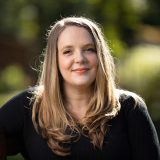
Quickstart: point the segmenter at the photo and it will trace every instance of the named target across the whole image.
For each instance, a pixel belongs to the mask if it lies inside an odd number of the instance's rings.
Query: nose
[[[75,56],[74,59],[76,63],[85,63],[86,59],[85,54],[84,56],[83,51],[79,50],[75,52]]]

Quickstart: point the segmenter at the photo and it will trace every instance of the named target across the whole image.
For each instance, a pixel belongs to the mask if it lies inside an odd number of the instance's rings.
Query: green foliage
[[[160,73],[160,47],[156,46],[149,45],[146,45],[137,47],[131,49],[127,55],[127,58],[119,64],[118,68],[119,70],[119,76],[120,86],[136,92],[143,96],[146,101],[147,104],[149,109],[152,116],[155,120],[160,119],[160,109],[159,105],[160,101]]]
[[[141,23],[141,19],[149,10],[149,6],[147,1],[143,0],[138,1],[130,0],[118,1],[120,0],[64,0],[59,0],[58,2],[50,0],[44,0],[46,1],[40,0],[14,0],[14,4],[11,0],[0,1],[0,23],[3,24],[0,28],[0,32],[4,34],[4,33],[12,35],[16,37],[21,40],[29,43],[33,41],[38,41],[43,38],[49,25],[59,18],[68,16],[73,15],[86,16],[94,19],[98,22],[104,27],[104,31],[107,38],[112,41],[117,43],[118,47],[113,48],[115,55],[120,56],[123,52],[127,44],[133,39],[130,34],[136,30],[137,26]],[[129,35],[129,37],[130,41],[127,41]]]
[[[4,70],[0,72],[0,92],[4,92],[8,91],[17,90],[24,88],[27,84],[27,78],[24,72],[20,66],[16,65],[11,65],[7,67],[6,66],[6,70],[5,68]]]

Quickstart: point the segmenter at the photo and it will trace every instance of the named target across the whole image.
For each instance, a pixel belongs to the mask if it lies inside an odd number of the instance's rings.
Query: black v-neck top
[[[139,102],[134,108],[135,100],[131,95],[123,94],[120,99],[121,107],[120,111],[116,117],[109,121],[108,129],[105,137],[103,146],[102,150],[94,148],[88,137],[82,135],[78,141],[74,142],[74,141],[69,144],[71,148],[71,155],[63,157],[57,155],[51,151],[46,142],[41,135],[37,134],[33,125],[31,116],[32,114],[32,107],[30,102],[31,92],[33,89],[33,87],[22,92],[13,98],[4,105],[0,110],[0,128],[4,129],[7,142],[2,142],[7,144],[8,155],[20,153],[28,160],[160,160],[160,148],[157,134],[155,128],[148,112],[147,108],[143,102]]]

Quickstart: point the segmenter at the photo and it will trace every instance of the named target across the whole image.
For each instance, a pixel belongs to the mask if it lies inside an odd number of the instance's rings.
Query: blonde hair
[[[42,70],[38,84],[35,94],[33,108],[32,113],[32,117],[33,123],[38,133],[40,133],[47,141],[48,145],[56,155],[65,156],[70,154],[70,151],[68,147],[65,147],[62,145],[68,143],[73,140],[78,140],[80,134],[84,134],[89,138],[91,143],[98,148],[102,148],[104,137],[107,130],[107,122],[114,117],[115,117],[120,107],[116,94],[116,90],[114,78],[114,64],[113,59],[110,53],[109,48],[106,42],[99,26],[94,22],[86,18],[82,17],[68,17],[61,20],[55,23],[51,28],[48,33],[48,38]],[[93,85],[93,94],[90,99],[89,108],[84,119],[81,129],[80,130],[74,119],[67,111],[65,105],[63,91],[63,81],[58,68],[57,57],[57,44],[58,38],[61,33],[67,26],[75,26],[82,27],[88,30],[93,38],[95,45],[97,53],[98,61],[99,61],[97,74],[95,82]]]

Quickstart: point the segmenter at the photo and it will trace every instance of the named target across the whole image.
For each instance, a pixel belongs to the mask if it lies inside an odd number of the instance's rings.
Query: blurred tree
[[[134,45],[138,38],[135,35],[135,33],[140,33],[143,29],[143,23],[148,23],[154,25],[160,24],[160,20],[158,17],[160,13],[158,7],[160,4],[159,0],[125,0],[121,1],[117,0],[61,0],[57,1],[45,0],[14,0],[14,4],[12,0],[6,0],[4,1],[0,1],[0,23],[4,25],[0,25],[0,54],[3,55],[3,58],[6,64],[6,66],[14,62],[10,61],[13,60],[17,63],[24,65],[26,69],[27,68],[26,64],[29,64],[28,67],[32,66],[36,68],[38,64],[32,61],[37,61],[33,58],[41,53],[46,44],[45,34],[49,28],[49,25],[58,19],[71,15],[86,16],[93,19],[99,23],[103,26],[103,30],[105,35],[115,57],[122,57],[126,54],[131,54],[131,52],[125,52],[128,48]],[[15,53],[13,50],[15,48],[10,47],[12,42],[17,42],[12,46],[26,46],[24,47],[16,47],[22,49],[17,49]],[[17,57],[14,60],[13,56]],[[3,63],[0,63],[1,68]],[[32,60],[31,62],[28,57]],[[2,43],[4,41],[7,43]],[[151,34],[154,32],[150,32]],[[142,28],[139,30],[137,29]]]
[[[119,82],[121,87],[124,88],[134,91],[143,96],[144,100],[145,99],[148,106],[150,112],[154,120],[159,120],[160,122],[160,106],[159,108],[160,100],[160,52],[160,48],[159,46],[149,45],[142,45],[144,46],[139,46],[135,47],[130,50],[130,54],[127,54],[127,58],[121,61],[118,66],[119,76]]]
[[[134,41],[134,32],[136,28],[141,22],[143,15],[149,19],[153,19],[147,13],[153,12],[149,6],[151,2],[146,0],[141,0],[137,1],[131,0],[124,0],[122,1],[116,0],[59,0],[58,2],[49,0],[14,0],[14,4],[12,0],[6,0],[0,2],[0,23],[3,24],[0,28],[0,34],[11,35],[16,37],[22,41],[25,41],[25,43],[36,44],[41,50],[45,45],[45,38],[44,36],[50,24],[61,17],[64,17],[72,15],[80,15],[89,17],[94,19],[98,22],[103,26],[106,37],[110,40],[109,44],[116,44],[111,46],[115,54],[119,55],[122,54],[127,45],[132,45]]]
[[[26,76],[24,72],[21,67],[15,64],[16,65],[11,65],[5,68],[0,74],[0,92],[4,92],[18,90],[22,89],[28,85],[29,84],[29,80]]]
[[[146,13],[145,14],[142,18],[143,23],[152,25],[156,25],[159,26],[160,24],[160,17],[159,19],[160,15],[160,8],[159,10],[160,6],[160,1],[158,0],[146,0],[148,4],[148,8]]]

